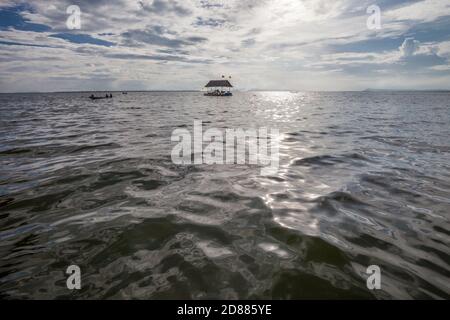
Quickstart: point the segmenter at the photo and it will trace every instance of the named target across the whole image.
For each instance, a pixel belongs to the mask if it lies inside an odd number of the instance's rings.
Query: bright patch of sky
[[[311,90],[360,90],[368,88],[381,89],[450,89],[450,0],[240,0],[45,0],[28,1],[0,0],[0,92],[37,91],[116,90],[198,90],[209,80],[231,75],[233,84],[240,90],[262,89]],[[66,24],[69,15],[65,12],[70,5],[78,5],[81,11],[81,29],[69,30]],[[371,4],[381,8],[381,28],[369,30],[366,23],[371,14],[366,11]]]

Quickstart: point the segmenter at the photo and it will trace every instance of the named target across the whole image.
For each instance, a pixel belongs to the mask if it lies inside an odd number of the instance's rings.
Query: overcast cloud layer
[[[420,1],[392,0],[200,0],[84,0],[8,1],[0,0],[0,92],[36,91],[200,89],[208,80],[231,75],[233,83],[240,90],[260,89],[264,90],[359,90],[368,88],[381,89],[450,89],[450,0],[424,0]],[[78,5],[81,10],[81,30],[68,30],[66,9],[69,5]],[[367,8],[374,3],[381,8],[381,30],[369,30],[366,25],[368,17]]]

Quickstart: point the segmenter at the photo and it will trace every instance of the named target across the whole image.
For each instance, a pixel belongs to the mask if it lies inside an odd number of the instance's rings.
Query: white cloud
[[[336,82],[344,89],[366,84],[364,79],[373,75],[389,77],[389,66],[396,64],[403,58],[437,54],[441,57],[450,58],[450,45],[446,43],[421,43],[409,37],[389,50],[365,51],[362,44],[359,52],[335,52],[334,46],[350,45],[362,41],[404,38],[414,21],[433,21],[450,12],[445,10],[449,2],[428,0],[400,5],[392,9],[382,7],[382,29],[375,32],[366,28],[366,7],[374,1],[346,0],[329,1],[323,0],[163,0],[134,0],[120,0],[78,1],[82,14],[82,32],[97,38],[115,43],[113,47],[103,47],[90,44],[77,44],[48,36],[53,33],[66,32],[67,6],[73,4],[71,0],[30,1],[34,11],[21,13],[30,21],[53,27],[51,32],[1,31],[0,41],[14,42],[52,47],[10,46],[0,45],[1,91],[11,90],[12,84],[24,90],[33,83],[33,88],[40,85],[43,90],[64,85],[66,90],[72,86],[74,90],[87,89],[83,83],[98,76],[108,77],[110,86],[139,85],[139,89],[199,89],[205,80],[221,74],[231,74],[237,87],[244,89],[279,87],[281,82],[287,89],[336,89]],[[358,68],[360,73],[367,66],[366,74],[349,74],[348,70]],[[53,82],[57,78],[74,80]],[[28,81],[33,78],[40,81]]]
[[[450,58],[450,41],[444,41],[439,43],[435,45],[435,47],[438,54],[443,57]]]
[[[416,51],[417,52],[420,47],[420,42],[416,40],[412,37],[408,37],[407,39],[406,37],[399,49],[403,56],[408,57],[414,55]]]
[[[410,20],[426,22],[430,22],[435,20],[441,17],[449,15],[450,7],[450,1],[446,0],[423,0],[412,4],[396,8],[392,10],[388,10],[385,14],[389,19],[400,21],[398,20]]]

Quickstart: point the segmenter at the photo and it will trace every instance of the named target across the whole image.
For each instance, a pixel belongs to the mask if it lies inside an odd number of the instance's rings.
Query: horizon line
[[[280,89],[259,89],[239,90],[235,89],[234,92],[370,92],[436,92],[450,92],[450,89],[381,89],[367,88],[369,89],[349,90],[302,90]],[[83,93],[106,92],[116,93],[129,92],[202,92],[202,90],[186,89],[158,89],[138,90],[132,89],[134,90],[81,90],[59,91],[26,91],[4,92],[0,92],[0,94],[33,94],[56,93]]]

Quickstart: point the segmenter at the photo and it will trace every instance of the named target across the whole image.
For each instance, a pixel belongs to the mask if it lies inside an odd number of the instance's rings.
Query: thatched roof
[[[205,87],[233,87],[229,81],[227,80],[212,80],[208,82]]]

